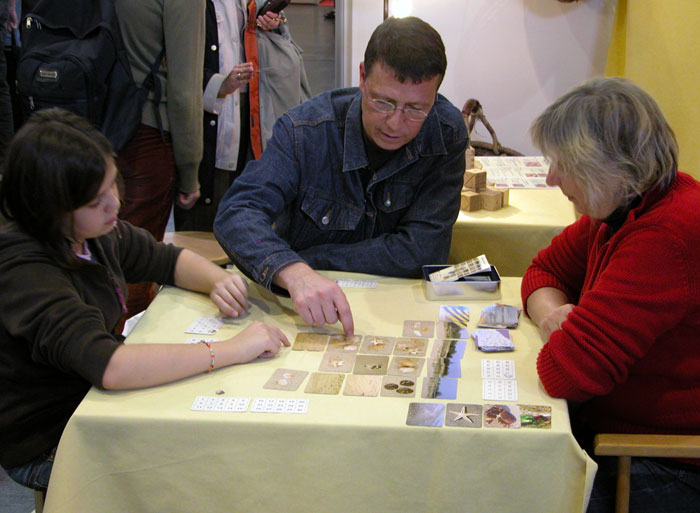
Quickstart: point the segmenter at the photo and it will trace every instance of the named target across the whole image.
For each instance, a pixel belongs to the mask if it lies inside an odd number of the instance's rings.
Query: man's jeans
[[[46,491],[47,489],[56,451],[56,448],[46,452],[27,464],[9,469],[6,469],[7,474],[15,481],[24,486],[40,491]]]

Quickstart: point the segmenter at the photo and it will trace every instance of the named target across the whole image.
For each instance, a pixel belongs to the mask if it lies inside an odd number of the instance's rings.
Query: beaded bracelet
[[[210,343],[204,340],[200,340],[200,343],[205,344],[207,347],[209,351],[211,359],[210,364],[210,368],[205,371],[207,373],[211,372],[214,369],[215,365],[215,355],[212,347]]]

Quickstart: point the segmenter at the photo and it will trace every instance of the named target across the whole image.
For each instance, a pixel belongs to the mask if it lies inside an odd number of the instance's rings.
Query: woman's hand
[[[247,284],[240,274],[228,273],[221,279],[216,281],[210,293],[210,297],[217,306],[223,316],[237,317],[245,312],[248,307],[247,294],[248,296],[248,289]]]
[[[574,305],[569,303],[560,306],[551,311],[551,312],[542,319],[539,325],[541,338],[546,342],[554,331],[561,329],[561,325],[567,318],[569,313],[573,310]]]
[[[249,362],[259,357],[268,358],[276,355],[279,351],[282,345],[289,347],[290,343],[282,331],[277,328],[256,320],[250,326],[240,333],[227,341],[233,343],[235,354],[232,363],[240,364]]]
[[[276,13],[268,12],[263,15],[256,18],[256,23],[259,28],[263,30],[273,30],[279,27],[280,23],[280,15]]]
[[[253,64],[250,62],[244,62],[234,66],[222,83],[217,96],[222,98],[232,93],[242,86],[250,82],[254,72]]]

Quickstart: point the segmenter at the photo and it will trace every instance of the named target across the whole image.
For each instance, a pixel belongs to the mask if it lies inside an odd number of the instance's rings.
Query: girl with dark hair
[[[107,389],[127,389],[158,385],[225,366],[275,355],[288,341],[279,329],[257,322],[229,340],[200,344],[124,344],[113,331],[124,310],[126,282],[155,281],[207,293],[225,316],[239,316],[247,307],[247,285],[240,275],[229,273],[190,251],[156,242],[149,233],[117,219],[120,203],[117,187],[117,171],[109,142],[84,119],[65,111],[54,109],[36,113],[18,133],[10,146],[0,189],[0,209],[9,222],[0,229],[0,390],[0,463],[17,482],[39,490],[47,488],[55,448],[68,419],[92,385]]]

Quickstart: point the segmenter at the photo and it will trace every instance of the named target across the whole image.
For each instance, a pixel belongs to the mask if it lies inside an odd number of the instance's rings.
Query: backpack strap
[[[163,47],[157,56],[151,68],[149,73],[145,78],[141,86],[144,96],[147,95],[148,91],[154,90],[153,102],[158,128],[160,132],[162,141],[165,142],[165,137],[163,129],[162,118],[160,112],[159,105],[161,97],[161,89],[160,80],[158,76],[158,72],[165,56],[165,48]]]

